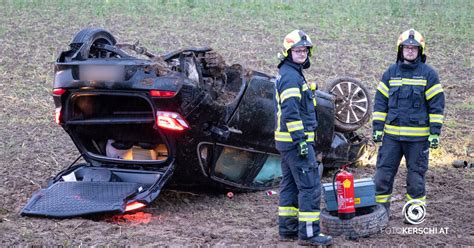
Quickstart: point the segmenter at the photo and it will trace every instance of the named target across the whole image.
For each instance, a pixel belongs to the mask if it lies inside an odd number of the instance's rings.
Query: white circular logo
[[[406,220],[410,223],[415,225],[420,224],[425,221],[426,211],[426,207],[424,202],[422,201],[417,199],[413,199],[413,200],[408,201],[404,206],[402,211],[404,215]]]

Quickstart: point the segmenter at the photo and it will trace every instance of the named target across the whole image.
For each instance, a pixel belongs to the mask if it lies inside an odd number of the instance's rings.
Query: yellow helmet
[[[303,46],[308,47],[309,52],[309,56],[311,56],[312,55],[313,45],[309,36],[304,32],[300,30],[294,30],[285,36],[283,43],[284,50],[283,50],[282,54],[285,58],[288,57],[289,51],[291,48]]]
[[[417,31],[413,29],[409,29],[401,34],[398,39],[397,44],[397,53],[401,53],[401,47],[404,45],[408,45],[417,46],[421,48],[420,51],[420,55],[424,55],[425,49],[425,40],[423,36]]]

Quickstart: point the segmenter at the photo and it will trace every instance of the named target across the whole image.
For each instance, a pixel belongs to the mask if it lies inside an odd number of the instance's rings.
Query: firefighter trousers
[[[313,146],[309,145],[309,152],[307,157],[303,158],[298,155],[297,149],[286,151],[280,151],[282,158],[281,166],[282,170],[282,180],[280,184],[279,213],[279,234],[282,236],[294,236],[298,235],[299,239],[308,239],[314,236],[318,236],[320,232],[319,221],[321,191],[319,174],[315,158],[315,152]]]
[[[405,157],[407,168],[406,186],[407,196],[407,200],[415,199],[419,199],[424,201],[426,192],[425,191],[425,174],[428,168],[429,146],[429,141],[423,141],[415,142],[399,141],[389,136],[385,135],[383,141],[382,145],[379,149],[377,160],[375,178],[376,198],[376,202],[384,205],[389,206],[391,194],[392,194],[394,179],[399,167],[402,156]]]

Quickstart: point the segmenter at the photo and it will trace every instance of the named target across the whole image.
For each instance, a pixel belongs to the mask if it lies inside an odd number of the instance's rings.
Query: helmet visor
[[[399,45],[407,46],[405,45],[417,46],[421,46],[421,45],[418,41],[413,38],[410,38],[405,40]]]

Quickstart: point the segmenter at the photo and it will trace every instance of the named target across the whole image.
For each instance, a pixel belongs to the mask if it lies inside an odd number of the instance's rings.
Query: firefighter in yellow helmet
[[[438,148],[443,118],[445,99],[442,86],[439,80],[437,72],[430,66],[426,64],[425,45],[425,39],[420,33],[413,29],[409,29],[401,34],[397,42],[397,62],[389,67],[383,75],[376,92],[374,104],[373,123],[373,141],[383,143],[378,152],[375,180],[376,192],[376,201],[389,209],[394,180],[402,157],[404,157],[407,165],[406,192],[406,201],[417,200],[419,204],[425,204],[426,199],[425,182],[425,174],[428,168],[429,148]],[[407,219],[408,223],[414,223],[414,220]]]
[[[332,243],[332,237],[321,234],[319,223],[321,190],[320,180],[315,157],[315,132],[317,125],[317,120],[315,110],[316,102],[314,93],[308,85],[302,71],[310,66],[309,58],[312,54],[313,45],[308,35],[300,30],[294,30],[285,37],[283,43],[284,50],[280,56],[279,73],[275,87],[275,138],[276,146],[282,157],[281,167],[282,171],[282,180],[280,186],[279,211],[279,233],[281,241],[290,241],[299,239],[299,245],[326,245]]]
[[[425,48],[425,41],[423,36],[417,31],[413,29],[409,29],[401,34],[398,39],[397,42],[397,62],[406,60],[406,58],[404,58],[403,48],[409,47],[412,46],[418,47],[418,51],[417,55],[415,59],[419,57],[420,61],[423,63],[427,62],[426,61]],[[408,58],[407,61],[415,61],[412,59]]]

